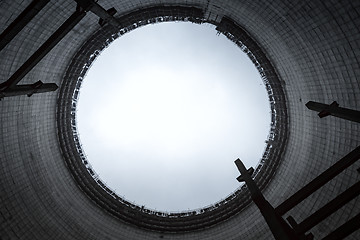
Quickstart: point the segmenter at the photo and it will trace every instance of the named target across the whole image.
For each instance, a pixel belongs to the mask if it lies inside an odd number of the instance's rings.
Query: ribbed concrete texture
[[[162,0],[101,0],[97,2],[106,9],[113,7],[117,9],[116,18],[138,10],[158,6],[193,6],[203,10],[205,18],[212,22],[226,16],[244,28],[262,49],[274,68],[285,92],[288,117],[288,134],[281,162],[263,193],[272,205],[276,206],[338,160],[360,144],[360,124],[332,117],[318,118],[316,113],[307,109],[304,104],[311,100],[324,103],[336,101],[343,107],[360,111],[360,1],[341,0],[333,1],[307,0],[290,1],[278,0]],[[162,232],[139,227],[116,218],[89,198],[78,185],[66,164],[60,142],[56,117],[58,103],[70,100],[59,98],[59,91],[49,93],[5,98],[0,103],[0,121],[1,125],[0,146],[0,239],[160,239],[274,239],[256,206],[251,204],[236,214],[214,225],[192,231]],[[51,0],[46,6],[1,52],[0,63],[0,82],[7,80],[26,60],[76,9],[75,1],[67,0],[57,1]],[[39,81],[52,82],[61,85],[73,58],[86,41],[100,28],[97,16],[89,12],[83,20],[22,80],[22,84]],[[360,174],[356,171],[360,166],[359,161],[288,213],[299,222],[360,179]],[[316,239],[320,239],[349,219],[360,212],[360,199],[356,198],[311,230]],[[31,1],[27,0],[6,1],[0,1],[0,33],[12,22]],[[360,239],[359,229],[345,239]]]

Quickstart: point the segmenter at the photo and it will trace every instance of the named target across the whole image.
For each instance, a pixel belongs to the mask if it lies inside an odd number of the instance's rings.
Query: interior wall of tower
[[[335,100],[343,107],[360,111],[360,1],[326,1],[314,0],[292,1],[277,0],[269,1],[227,0],[221,1],[209,0],[146,0],[142,1],[124,0],[101,0],[97,2],[106,9],[114,7],[117,11],[115,18],[142,8],[159,5],[186,5],[200,7],[209,18],[228,16],[242,26],[255,39],[271,62],[279,77],[286,95],[287,101],[289,135],[282,161],[263,194],[272,205],[276,206],[360,144],[360,124],[331,116],[320,119],[315,112],[306,108],[305,104],[310,100],[329,104]],[[160,239],[272,239],[272,235],[257,207],[253,203],[227,220],[207,228],[188,232],[160,232],[139,228],[118,219],[100,208],[84,194],[77,185],[65,164],[59,142],[56,118],[57,103],[62,100],[55,91],[31,96],[20,96],[5,98],[0,102],[0,200],[0,239]],[[76,9],[76,2],[71,0],[49,2],[1,52],[0,63],[0,83],[6,81]],[[31,71],[20,84],[31,84],[39,80],[60,85],[74,55],[92,34],[100,28],[97,16],[89,12]],[[360,179],[358,161],[287,214],[300,221]],[[360,212],[360,197],[351,201],[338,211],[311,230],[318,240],[324,237],[332,230]],[[31,1],[27,0],[19,1],[0,1],[0,33],[6,29]],[[350,235],[347,239],[360,239],[360,230]]]

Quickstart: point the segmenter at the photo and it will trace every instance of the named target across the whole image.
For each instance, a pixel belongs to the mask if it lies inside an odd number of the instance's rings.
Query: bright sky
[[[270,106],[265,88],[255,67],[245,54],[234,44],[222,35],[218,36],[214,26],[188,23],[162,23],[139,28],[115,40],[98,58],[90,69],[82,85],[77,114],[77,121],[80,138],[89,161],[102,180],[120,196],[141,206],[162,211],[179,211],[200,208],[219,201],[237,189],[241,185],[235,180],[239,174],[233,160],[242,159],[246,167],[256,166],[261,158],[263,153],[270,126]]]

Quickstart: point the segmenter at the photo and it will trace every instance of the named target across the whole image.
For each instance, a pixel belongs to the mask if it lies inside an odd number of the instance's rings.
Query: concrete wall
[[[360,1],[326,1],[308,0],[298,1],[268,0],[250,1],[204,1],[181,0],[173,1],[134,1],[100,0],[99,4],[106,8],[115,7],[118,11],[117,16],[144,7],[168,2],[198,6],[209,12],[229,16],[244,27],[262,47],[278,73],[287,95],[290,133],[284,159],[272,181],[264,192],[265,197],[275,206],[354,148],[360,144],[359,124],[332,117],[319,119],[316,114],[305,107],[305,103],[310,100],[329,103],[335,100],[343,107],[360,110]],[[64,163],[58,141],[56,125],[56,104],[58,100],[56,92],[35,95],[30,98],[23,96],[6,98],[0,102],[0,202],[0,239],[157,239],[161,237],[168,239],[273,239],[271,234],[256,207],[252,205],[228,220],[209,228],[193,232],[163,233],[140,229],[120,221],[98,207],[80,191]],[[5,81],[75,9],[75,2],[69,1],[51,1],[1,53],[0,62],[0,82]],[[32,83],[39,80],[61,84],[62,78],[72,57],[85,40],[98,28],[96,16],[89,12],[86,17],[27,75],[21,83]],[[360,167],[359,161],[291,212],[296,220],[300,221],[325,203],[360,179],[360,174],[355,170]],[[360,212],[360,201],[358,197],[311,231],[319,239],[348,219]],[[31,1],[0,1],[0,31],[2,32]],[[346,239],[360,239],[360,234],[358,230]]]

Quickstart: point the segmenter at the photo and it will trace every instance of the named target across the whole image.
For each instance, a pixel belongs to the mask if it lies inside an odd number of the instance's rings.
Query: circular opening
[[[256,166],[263,154],[270,127],[270,107],[267,93],[257,70],[246,54],[223,35],[217,35],[213,25],[197,25],[190,23],[163,23],[143,27],[127,34],[112,43],[96,60],[84,80],[77,108],[77,125],[83,147],[93,168],[105,184],[119,195],[141,206],[164,211],[177,211],[200,208],[223,199],[239,187],[236,178],[239,174],[233,162],[236,158],[241,158],[247,167]]]

